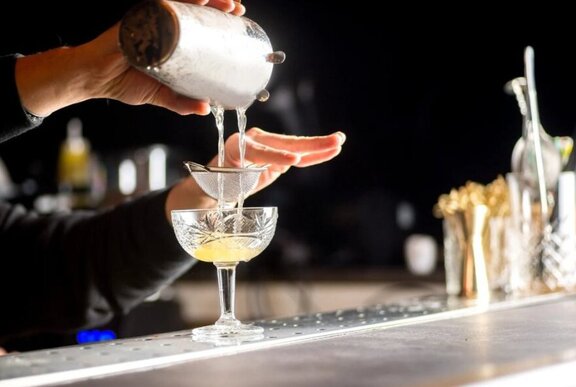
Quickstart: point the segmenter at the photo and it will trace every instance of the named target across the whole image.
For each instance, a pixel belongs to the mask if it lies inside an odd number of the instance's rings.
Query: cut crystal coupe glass
[[[278,214],[277,207],[245,207],[226,209],[219,208],[204,209],[173,210],[171,214],[173,226],[178,242],[189,255],[201,261],[213,263],[217,267],[220,307],[220,317],[214,324],[193,329],[192,333],[195,338],[208,341],[224,338],[244,338],[262,334],[263,328],[250,324],[243,323],[236,318],[234,310],[235,298],[235,271],[239,262],[247,262],[261,253],[269,244],[275,232]]]

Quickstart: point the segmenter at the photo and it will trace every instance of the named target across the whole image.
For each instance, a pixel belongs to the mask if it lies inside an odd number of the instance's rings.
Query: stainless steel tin
[[[229,14],[210,7],[166,0],[148,0],[132,8],[124,17],[121,23],[119,37],[119,44],[128,61],[135,67],[160,81],[182,95],[208,101],[213,105],[219,105],[227,109],[234,109],[251,105],[255,99],[266,100],[269,95],[265,88],[270,79],[274,63],[284,62],[284,52],[273,52],[269,38],[261,27],[250,19]]]

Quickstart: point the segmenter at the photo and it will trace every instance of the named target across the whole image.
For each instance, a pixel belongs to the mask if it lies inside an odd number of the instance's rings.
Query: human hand
[[[131,66],[125,58],[118,44],[119,22],[91,41],[76,47],[62,47],[17,59],[15,78],[21,101],[24,108],[36,116],[45,117],[64,107],[90,99],[103,98],[113,99],[131,105],[140,105],[149,104],[162,107],[183,115],[193,114],[206,115],[210,112],[209,104],[205,101],[195,100],[178,94],[158,81]],[[213,7],[237,15],[243,15],[246,11],[240,1],[226,0],[181,0],[185,2]]]
[[[133,105],[150,104],[160,106],[184,115],[191,114],[207,115],[211,111],[208,102],[182,96],[157,80],[130,66],[122,55],[118,47],[119,23],[101,36],[102,40],[97,39],[93,42],[96,47],[95,53],[109,53],[109,56],[99,55],[102,60],[96,68],[100,70],[101,77],[96,79],[104,80],[99,88],[102,92],[102,97],[115,99]],[[184,2],[211,7],[240,16],[245,13],[245,8],[239,1],[227,0],[180,0]]]
[[[342,131],[323,136],[299,136],[278,134],[265,131],[255,127],[246,132],[245,164],[268,165],[266,171],[262,173],[256,188],[250,194],[256,193],[271,184],[284,173],[292,167],[306,167],[322,163],[330,160],[339,154],[346,137]],[[225,157],[224,166],[233,167],[240,167],[239,133],[235,133],[227,139],[225,146]],[[217,165],[218,160],[215,156],[208,165]]]
[[[307,167],[328,161],[335,157],[341,152],[341,148],[346,138],[345,133],[337,132],[323,136],[298,136],[270,133],[258,128],[252,128],[246,132],[245,162],[269,166],[261,175],[257,186],[249,195],[259,191],[271,184],[292,167]],[[165,209],[167,218],[170,222],[171,210],[193,208],[210,208],[216,206],[216,201],[204,193],[193,178],[189,177],[182,180],[173,187],[168,196]],[[240,167],[239,146],[239,134],[235,133],[226,140],[225,147],[225,159],[224,166],[231,167]],[[218,165],[216,156],[208,165]]]
[[[179,0],[181,1],[195,4],[200,5],[204,5],[219,9],[222,11],[231,13],[238,16],[244,15],[246,10],[244,6],[241,4],[241,0],[234,1],[230,0]]]

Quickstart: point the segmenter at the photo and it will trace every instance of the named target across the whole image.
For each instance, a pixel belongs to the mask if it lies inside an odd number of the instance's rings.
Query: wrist
[[[204,193],[204,192],[191,177],[183,179],[174,186],[169,193],[166,202],[166,207],[165,205],[167,219],[171,224],[171,211],[181,209],[203,209],[216,207],[217,201]]]
[[[44,118],[43,116],[38,116],[30,112],[24,107],[23,108],[24,112],[28,120],[34,125],[40,125],[42,122]]]
[[[76,59],[75,48],[62,47],[40,53],[21,57],[16,60],[15,79],[21,103],[26,112],[33,118],[41,119],[62,108],[85,100],[85,80],[75,63]]]

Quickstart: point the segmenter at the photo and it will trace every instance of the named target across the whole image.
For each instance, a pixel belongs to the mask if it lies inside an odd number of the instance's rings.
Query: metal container
[[[209,7],[168,0],[147,0],[132,8],[122,19],[119,34],[119,44],[126,58],[133,66],[158,80],[180,94],[229,109],[248,107],[255,100],[266,101],[269,95],[265,88],[269,81],[274,64],[283,62],[285,55],[282,51],[274,52],[268,37],[260,26],[248,18],[237,16]]]

